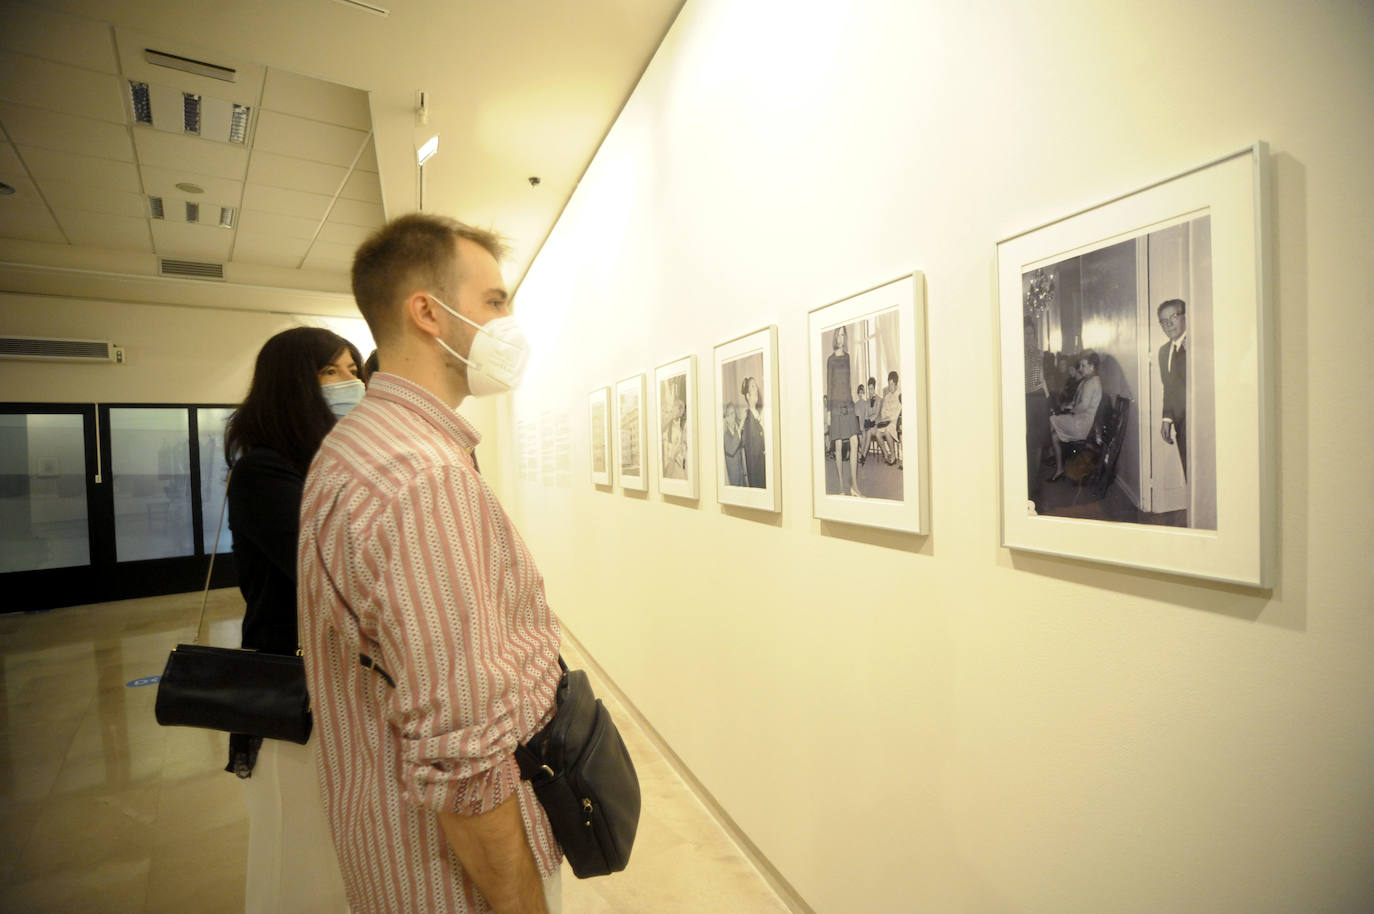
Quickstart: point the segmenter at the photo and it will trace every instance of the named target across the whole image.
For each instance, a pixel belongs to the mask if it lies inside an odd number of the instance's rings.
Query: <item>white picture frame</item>
[[[712,422],[716,430],[717,496],[719,503],[777,513],[781,511],[780,444],[778,403],[777,326],[771,326],[731,339],[714,347],[713,372],[715,396]],[[742,389],[746,384],[754,400],[753,407],[746,409]],[[736,419],[727,418],[727,407],[733,408]],[[736,449],[727,456],[727,450],[733,443]]]
[[[591,479],[594,485],[609,486],[613,484],[614,472],[613,468],[614,458],[613,438],[611,429],[612,419],[611,391],[608,385],[590,392],[588,399],[589,460]]]
[[[813,514],[819,519],[925,535],[929,532],[924,277],[917,271],[813,310],[808,313],[808,344],[811,375],[811,433]]]
[[[645,408],[645,375],[641,373],[616,382],[615,388],[616,444],[616,474],[622,491],[647,491],[649,476],[644,424]]]
[[[1000,359],[1001,543],[1009,548],[1264,588],[1270,587],[1276,559],[1276,485],[1269,256],[1268,152],[1261,142],[1173,177],[1000,241],[996,246]],[[1064,488],[1073,461],[1084,453],[1077,491]],[[1073,458],[1065,457],[1084,428],[1087,436]],[[1042,422],[1041,394],[1057,414]],[[1048,377],[1066,374],[1063,391]],[[1048,428],[1048,448],[1039,446]]]
[[[701,434],[697,378],[697,360],[695,355],[688,356],[657,367],[654,373],[655,435],[659,490],[661,494],[685,499],[697,499],[699,486],[698,444]]]

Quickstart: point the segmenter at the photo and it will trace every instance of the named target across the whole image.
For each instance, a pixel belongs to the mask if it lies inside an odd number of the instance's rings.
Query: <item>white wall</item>
[[[780,0],[690,0],[523,284],[518,305],[540,348],[529,379],[504,418],[503,492],[543,569],[554,608],[776,868],[817,912],[1365,911],[1374,907],[1374,588],[1367,555],[1374,544],[1370,352],[1374,352],[1374,11],[1366,2],[914,2],[797,3]],[[998,547],[993,242],[1263,139],[1274,151],[1281,561],[1275,590],[1262,592],[1005,551]],[[914,269],[927,273],[933,534],[923,539],[823,524],[811,519],[805,324],[807,310]],[[780,326],[784,508],[780,520],[719,507],[709,458],[698,505],[598,491],[588,483],[586,396],[593,388],[696,352],[709,398],[711,346],[771,322]],[[567,410],[576,431],[572,486],[529,484],[515,473],[510,423]]]

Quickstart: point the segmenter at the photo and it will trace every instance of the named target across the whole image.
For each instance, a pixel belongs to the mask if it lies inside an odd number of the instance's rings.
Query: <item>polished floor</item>
[[[241,912],[248,827],[236,778],[223,772],[225,736],[208,731],[159,727],[152,716],[156,686],[140,681],[159,674],[169,648],[179,640],[188,640],[199,608],[199,593],[0,616],[0,903],[3,912],[172,912],[198,914]],[[744,912],[748,914],[786,914],[788,908],[593,672],[593,680],[621,727],[640,774],[644,809],[631,866],[621,875],[578,881],[565,866],[562,903],[565,914]],[[236,644],[241,601],[235,589],[212,592],[208,614],[211,644]],[[584,665],[574,643],[564,645],[570,665]]]

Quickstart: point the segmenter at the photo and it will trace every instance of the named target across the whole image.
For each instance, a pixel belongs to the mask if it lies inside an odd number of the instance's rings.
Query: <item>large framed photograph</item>
[[[814,517],[921,534],[928,533],[924,315],[922,274],[914,273],[811,311],[808,324],[811,373],[811,438]]]
[[[778,408],[777,333],[776,325],[718,344],[714,349],[715,402],[714,418],[719,432],[716,446],[717,494],[719,503],[776,512],[781,510]]]
[[[611,428],[611,392],[609,387],[601,387],[589,394],[589,432],[591,477],[594,484],[608,486],[612,484],[613,477],[612,462],[613,450]]]
[[[648,475],[644,423],[645,379],[643,374],[638,374],[618,382],[615,389],[618,467],[618,474],[622,490],[648,490]]]
[[[1275,495],[1270,312],[1267,284],[1267,148],[1261,143],[1161,182],[1002,241],[997,244],[998,306],[1000,314],[1003,544],[1009,547],[1268,588],[1275,551]]]
[[[698,473],[697,442],[699,438],[696,357],[692,355],[656,368],[654,375],[658,441],[659,490],[664,495],[693,499],[698,498]]]

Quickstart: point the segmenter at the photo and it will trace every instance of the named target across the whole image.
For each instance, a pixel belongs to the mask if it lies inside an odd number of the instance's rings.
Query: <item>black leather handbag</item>
[[[159,682],[155,703],[155,716],[160,725],[200,727],[306,744],[313,726],[303,660],[299,652],[294,656],[199,644],[218,539],[218,532],[203,592],[201,611],[193,642],[179,644],[171,651]],[[224,508],[222,503],[220,521],[222,528]]]
[[[530,782],[576,877],[585,878],[622,871],[628,863],[639,820],[641,797],[637,776],[627,748],[606,707],[594,695],[585,670],[568,671],[560,658],[564,673],[556,694],[556,712],[548,725],[514,753],[524,778]]]

